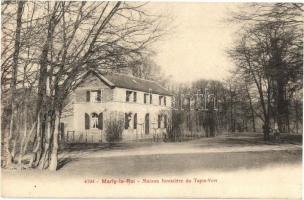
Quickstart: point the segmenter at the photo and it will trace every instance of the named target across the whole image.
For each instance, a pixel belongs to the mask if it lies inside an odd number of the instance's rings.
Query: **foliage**
[[[301,93],[302,88],[303,60],[303,27],[302,29],[303,19],[302,15],[303,9],[303,4],[274,3],[276,4],[251,4],[245,9],[241,11],[234,16],[235,21],[243,25],[240,33],[233,46],[228,53],[237,67],[235,74],[236,85],[239,85],[240,80],[245,87],[252,107],[254,102],[257,102],[258,107],[252,109],[255,113],[263,122],[265,139],[269,138],[269,129],[277,124],[281,132],[290,132],[290,121],[291,109],[291,104],[293,96],[297,93]],[[299,123],[299,119],[296,119],[296,123]]]
[[[106,138],[107,142],[112,143],[121,141],[122,137],[122,133],[124,129],[124,121],[120,118],[115,117],[108,120],[106,120],[105,124],[106,128],[105,130]]]
[[[176,142],[174,141],[179,141],[181,140],[182,132],[181,127],[184,122],[185,116],[184,117],[184,112],[175,110],[173,110],[171,115],[172,116],[168,118],[168,124],[166,128],[167,134],[167,138],[165,138],[169,141]]]

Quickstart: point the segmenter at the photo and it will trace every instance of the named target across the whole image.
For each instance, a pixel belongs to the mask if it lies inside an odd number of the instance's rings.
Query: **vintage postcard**
[[[179,2],[78,1],[35,1],[1,0],[1,197],[43,198],[157,198],[244,199],[302,199],[302,178],[303,90],[303,17],[304,7],[303,3]]]

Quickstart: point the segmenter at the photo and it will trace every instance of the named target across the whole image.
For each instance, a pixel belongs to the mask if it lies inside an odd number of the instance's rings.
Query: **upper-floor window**
[[[126,102],[130,102],[130,98],[131,98],[132,91],[126,91]]]
[[[101,102],[101,90],[89,90],[88,92],[87,90],[86,97],[87,102]]]
[[[147,104],[149,94],[145,93],[144,96],[144,104]]]
[[[159,96],[159,105],[166,105],[166,96]]]
[[[137,92],[130,91],[126,91],[126,102],[132,102],[130,101],[137,102]],[[133,101],[132,99],[133,96]]]
[[[162,105],[162,102],[164,97],[163,96],[159,96],[159,105]]]

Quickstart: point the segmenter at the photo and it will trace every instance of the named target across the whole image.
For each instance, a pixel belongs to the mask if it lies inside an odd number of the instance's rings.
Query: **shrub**
[[[173,142],[182,140],[181,139],[182,134],[181,127],[181,126],[184,122],[184,113],[180,111],[173,111],[172,114],[171,118],[168,121],[168,125],[166,129],[167,133],[166,141],[167,140]]]
[[[106,138],[107,142],[112,143],[121,141],[122,137],[122,133],[124,129],[124,121],[120,119],[114,118],[115,119],[111,119],[107,121],[106,122],[106,130],[105,128]]]

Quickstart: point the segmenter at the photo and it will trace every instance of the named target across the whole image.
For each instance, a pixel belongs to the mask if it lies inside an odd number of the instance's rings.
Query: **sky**
[[[235,26],[224,22],[227,18],[232,10],[237,9],[238,4],[228,3],[186,3],[182,2],[176,3],[157,3],[153,2],[153,7],[162,13],[171,17],[173,21],[168,33],[162,40],[157,42],[154,47],[157,54],[154,59],[158,65],[160,65],[163,72],[167,75],[172,75],[172,80],[180,82],[186,82],[201,79],[208,79],[223,80],[229,76],[229,71],[233,68],[233,64],[226,54],[226,51],[232,43],[237,30]]]

